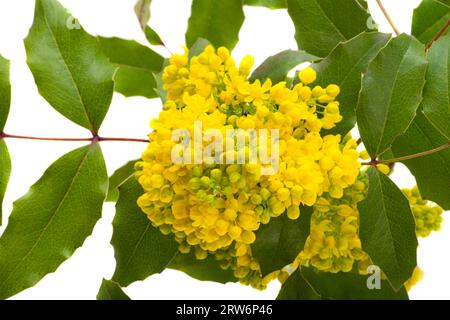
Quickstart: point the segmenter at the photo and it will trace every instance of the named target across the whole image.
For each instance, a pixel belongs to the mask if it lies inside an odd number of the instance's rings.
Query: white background
[[[51,108],[39,95],[30,72],[25,62],[26,58],[22,40],[27,34],[32,21],[34,0],[16,0],[12,1],[0,1],[0,53],[12,61],[11,77],[13,92],[11,113],[5,132],[12,134],[58,137],[89,137],[89,133],[64,118]],[[102,218],[96,226],[93,234],[78,251],[53,274],[48,275],[34,287],[16,295],[14,299],[95,299],[101,280],[112,276],[115,266],[113,249],[109,243],[112,232],[111,222],[114,214],[114,204],[105,204]],[[262,292],[237,284],[224,285],[194,280],[179,272],[168,270],[132,285],[124,290],[134,299],[275,299],[280,285],[273,282],[267,290]],[[294,28],[286,10],[273,11],[263,8],[245,7],[246,20],[240,34],[240,41],[233,54],[237,60],[248,53],[255,56],[256,66],[268,56],[289,48],[295,49]],[[106,36],[116,36],[146,43],[135,17],[133,9],[135,0],[60,0],[90,33]],[[50,164],[59,157],[82,144],[78,143],[7,140],[13,162],[13,170],[4,205],[5,221],[12,207],[12,202],[24,194]],[[447,286],[450,282],[450,254],[448,248],[450,241],[450,219],[446,213],[442,231],[420,240],[419,264],[425,273],[425,279],[409,293],[412,299],[450,299],[450,292]],[[127,98],[116,93],[100,134],[106,136],[145,138],[149,130],[148,124],[151,118],[156,117],[162,106],[157,99]],[[155,28],[172,52],[180,52],[190,12],[190,0],[153,0],[151,26]],[[140,143],[105,142],[102,146],[110,173],[129,160],[137,158],[146,146]],[[385,5],[401,32],[409,32],[413,7],[418,6],[419,0],[384,0]],[[398,165],[394,178],[402,188],[414,186],[414,181],[405,168]],[[369,0],[369,6],[382,32],[392,32],[373,0]],[[168,55],[162,48],[156,48],[161,54]]]

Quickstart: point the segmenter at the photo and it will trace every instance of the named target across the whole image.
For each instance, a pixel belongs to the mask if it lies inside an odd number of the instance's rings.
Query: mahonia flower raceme
[[[197,259],[205,259],[209,253],[215,255],[223,268],[232,268],[236,277],[256,287],[262,287],[277,276],[278,271],[262,279],[259,265],[252,255],[251,245],[256,239],[256,232],[262,224],[270,223],[270,219],[285,214],[291,219],[301,219],[300,205],[311,206],[328,201],[335,211],[335,202],[343,198],[349,188],[353,189],[359,175],[360,163],[355,141],[348,136],[343,139],[338,135],[321,136],[321,129],[332,129],[342,118],[339,112],[339,104],[335,99],[340,91],[337,85],[331,84],[327,87],[309,86],[316,80],[316,73],[311,67],[299,72],[300,83],[291,88],[284,82],[274,84],[269,80],[262,83],[258,80],[250,82],[248,78],[254,59],[247,55],[237,66],[227,49],[208,46],[202,53],[189,59],[187,48],[182,55],[175,54],[170,59],[170,63],[163,71],[164,88],[167,92],[167,100],[159,117],[150,123],[154,130],[149,136],[150,143],[137,166],[137,177],[145,192],[138,200],[138,204],[157,228],[164,234],[172,233],[179,244],[179,250],[184,253],[194,250]],[[209,161],[175,164],[172,160],[172,149],[179,143],[171,138],[174,130],[183,129],[195,135],[195,125],[199,120],[202,125],[202,130],[215,129],[225,134],[227,129],[258,130],[263,129],[278,130],[278,171],[270,175],[261,175],[262,163],[228,163]],[[354,212],[350,208],[340,209],[347,217],[339,222],[343,231],[335,237],[348,237],[347,252],[343,247],[344,240],[339,242],[342,254],[351,259],[357,259],[361,254],[356,248],[361,245],[353,238],[357,232]],[[337,259],[329,268],[347,269],[348,262]],[[320,265],[311,250],[309,259],[312,264]],[[230,149],[213,157],[224,160]],[[271,153],[270,145],[257,147]],[[316,208],[318,225],[323,217]],[[249,148],[245,145],[245,155],[248,156]],[[238,150],[234,148],[231,152],[235,156]],[[322,231],[327,233],[327,227]]]
[[[440,206],[433,204],[433,203],[423,199],[416,185],[411,189],[404,189],[402,190],[405,195],[408,199],[415,219],[416,227],[416,232],[417,236],[421,237],[425,237],[429,236],[432,231],[439,231],[443,220],[442,216],[443,210]]]

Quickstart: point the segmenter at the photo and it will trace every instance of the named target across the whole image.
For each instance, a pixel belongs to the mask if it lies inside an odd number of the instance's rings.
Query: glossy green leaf
[[[306,240],[310,233],[310,222],[313,209],[310,207],[300,207],[301,215],[299,219],[293,220],[289,219],[285,213],[280,217],[271,219],[270,223],[265,225],[261,225],[258,231],[255,243],[251,246],[253,255],[258,261],[261,267],[262,274],[266,275],[274,271],[282,268],[293,262],[297,256],[303,249]]]
[[[8,117],[10,106],[11,100],[11,96],[10,73],[10,64],[9,60],[5,59],[0,54],[0,132],[2,132],[6,123]]]
[[[363,77],[362,85],[357,110],[357,118],[358,126],[362,140],[367,150],[372,157],[376,157],[389,149],[396,137],[405,132],[415,116],[416,111],[422,99],[422,92],[425,82],[425,75],[427,67],[427,62],[425,56],[424,46],[412,37],[404,34],[396,38],[392,39],[386,47],[382,49],[378,55],[369,65],[367,73]]]
[[[266,7],[270,9],[280,9],[287,8],[287,5],[286,0],[244,0],[244,5],[253,6],[257,6]]]
[[[422,108],[425,115],[436,128],[440,131],[450,140],[450,34],[435,42],[428,53],[428,57],[429,65],[426,78],[426,82],[423,95]]]
[[[300,49],[317,56],[324,57],[328,55],[336,45],[344,41],[348,40],[365,31],[369,30],[368,25],[370,14],[354,0],[343,0],[339,1],[333,0],[287,0],[288,8],[288,12],[292,19],[296,30],[295,38]]]
[[[114,202],[118,200],[119,196],[119,192],[118,188],[131,177],[135,174],[135,165],[138,160],[130,161],[118,169],[113,173],[109,179],[109,186],[106,201],[110,202]]]
[[[97,221],[101,216],[103,202],[105,198],[108,184],[108,178],[102,153],[99,144],[92,144],[73,151],[62,157],[49,167],[40,180],[32,186],[27,194],[15,202],[7,227],[0,239],[0,299],[5,299],[25,289],[33,286],[47,274],[53,272],[79,248],[91,233]]]
[[[242,0],[193,0],[192,4],[191,13],[188,23],[188,29],[186,35],[186,43],[189,48],[196,42],[198,38],[203,38],[208,40],[216,47],[224,46],[231,50],[234,48],[238,41],[238,37],[240,29],[244,21],[244,14],[242,6]]]
[[[358,103],[358,98],[361,87],[361,74],[365,72],[369,64],[377,55],[390,39],[390,35],[375,32],[363,33],[348,41],[341,43],[322,61],[313,65],[313,68],[317,71],[318,77],[317,84],[325,87],[330,84],[336,84],[340,86],[341,92],[337,99],[340,104],[340,112],[344,119],[337,124],[335,128],[325,131],[325,134],[340,134],[343,136],[349,132],[356,125],[356,107]]]
[[[316,292],[304,278],[299,268],[294,273],[290,275],[288,279],[284,282],[278,295],[276,300],[320,300],[321,296]]]
[[[91,36],[80,27],[70,23],[74,18],[55,0],[36,0],[34,22],[27,37],[24,41],[27,53],[27,62],[33,74],[40,93],[58,112],[74,122],[86,128],[94,131],[98,130],[109,108],[113,93],[113,81],[114,67],[103,53],[97,39]]]
[[[205,260],[196,260],[194,253],[186,254],[178,253],[175,257],[170,263],[168,267],[175,270],[181,271],[185,273],[191,277],[201,281],[212,281],[220,283],[235,282],[237,281],[233,274],[232,270],[228,269],[224,270],[221,268],[219,263],[214,256],[209,255]]]
[[[450,2],[447,0],[423,0],[419,6],[414,10],[411,33],[419,40],[425,44],[429,44],[432,40],[444,26],[450,18]],[[450,34],[450,29],[448,29],[446,34]]]
[[[153,74],[161,71],[163,66],[164,58],[149,48],[142,45],[132,40],[126,40],[118,38],[110,38],[98,37],[104,53],[108,56],[111,62],[118,67],[114,77],[115,87],[115,91],[122,93],[125,97],[134,96],[143,96],[149,98],[153,98],[157,96],[155,91],[156,83]]]
[[[411,276],[417,264],[416,253],[418,244],[415,232],[415,221],[408,201],[399,188],[385,175],[374,168],[370,168],[367,173],[369,181],[369,186],[367,198],[359,203],[358,207],[360,214],[360,237],[363,249],[371,258],[375,265],[379,266],[386,275],[394,288],[399,289]]]
[[[121,301],[130,300],[130,298],[123,291],[119,284],[111,280],[109,280],[103,279],[102,282],[101,286],[97,295],[97,300],[105,300]]]
[[[364,276],[354,273],[329,273],[316,271],[310,268],[303,267],[301,271],[304,278],[310,285],[323,299],[330,300],[408,300],[408,296],[404,287],[400,287],[398,291],[393,290],[388,281],[381,280],[381,289],[369,289],[367,285],[368,276]]]
[[[450,147],[444,150],[425,156],[409,160],[403,162],[409,169],[415,178],[421,194],[424,198],[437,203],[446,210],[450,210]],[[405,133],[396,140],[392,148],[395,157],[399,157],[406,156],[434,149],[448,143],[448,138],[444,137],[429,121],[422,113],[418,113],[414,121]]]
[[[254,81],[257,79],[263,82],[267,79],[271,79],[273,84],[280,82],[285,80],[290,70],[291,70],[300,64],[306,62],[311,62],[316,61],[321,58],[319,58],[302,51],[290,50],[286,50],[268,58],[259,66],[255,69],[250,78],[250,81]]]
[[[152,226],[151,222],[140,209],[137,204],[137,199],[144,192],[136,179],[129,179],[119,187],[120,193],[119,199],[116,205],[116,215],[113,222],[113,234],[111,242],[115,250],[116,268],[112,280],[125,287],[134,282],[139,280],[143,280],[153,274],[162,272],[177,253],[178,252],[177,245],[173,237],[163,235],[159,230]]]
[[[0,227],[2,224],[2,213],[3,201],[7,186],[10,177],[11,169],[11,161],[8,149],[6,143],[3,139],[0,139]]]

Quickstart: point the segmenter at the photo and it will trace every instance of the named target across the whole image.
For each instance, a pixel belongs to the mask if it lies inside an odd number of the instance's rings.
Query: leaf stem
[[[397,36],[401,34],[400,33],[399,30],[398,30],[390,16],[381,1],[382,0],[376,0],[377,3],[386,19],[391,26],[393,30]]]
[[[447,30],[450,26],[450,19],[449,19],[442,29],[438,32],[434,38],[428,43],[426,47],[426,51],[428,51],[431,47],[440,37],[444,35]]]
[[[418,153],[406,156],[391,159],[385,160],[381,160],[373,159],[369,162],[360,163],[363,165],[370,166],[375,166],[378,164],[390,164],[398,162],[400,162],[417,158],[433,154],[439,152],[448,148],[450,148],[450,141],[445,144],[436,148]]]
[[[20,135],[13,135],[2,132],[0,132],[0,139],[6,138],[13,139],[33,140],[46,141],[55,141],[78,142],[95,142],[106,141],[129,142],[137,142],[148,143],[149,141],[145,139],[125,138],[106,137],[102,137],[95,135],[90,138],[65,138],[43,137],[24,136]]]

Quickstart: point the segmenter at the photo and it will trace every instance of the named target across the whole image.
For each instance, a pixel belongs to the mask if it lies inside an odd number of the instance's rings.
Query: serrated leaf
[[[425,156],[409,160],[403,162],[415,177],[418,186],[423,197],[438,204],[446,210],[450,210],[450,147],[439,152]],[[418,113],[413,122],[406,132],[395,141],[392,148],[395,157],[407,156],[421,152],[428,151],[441,146],[449,142],[448,138],[444,137],[429,121],[422,113]]]
[[[111,280],[109,280],[103,279],[102,282],[101,286],[97,295],[97,300],[104,300],[123,301],[130,300],[129,296],[125,294],[119,284]]]
[[[299,219],[293,220],[289,219],[285,213],[280,217],[271,219],[270,223],[265,225],[261,225],[257,233],[256,240],[252,246],[252,253],[259,263],[261,268],[261,271],[264,276],[274,271],[282,268],[293,262],[297,256],[303,249],[306,240],[310,233],[310,222],[313,209],[310,207],[301,207],[300,211],[301,215]]]
[[[320,295],[322,299],[329,300],[408,300],[408,296],[404,287],[402,287],[397,291],[393,290],[388,281],[381,280],[381,289],[368,289],[367,284],[368,275],[364,276],[354,273],[345,273],[341,272],[336,274],[316,271],[310,268],[302,267],[301,272],[304,278],[316,292]]]
[[[116,261],[116,269],[112,279],[114,281],[125,287],[134,282],[139,280],[143,280],[153,274],[162,272],[177,253],[178,252],[177,245],[173,237],[163,235],[159,230],[152,226],[151,222],[140,209],[137,204],[137,199],[144,192],[136,179],[130,179],[120,186],[120,194],[119,199],[116,205],[116,215],[113,222],[113,234],[111,242],[114,248]]]
[[[186,35],[186,43],[189,48],[196,42],[198,38],[203,38],[208,40],[216,47],[224,46],[231,50],[234,48],[238,41],[238,37],[240,29],[244,21],[244,14],[242,6],[242,0],[193,0],[191,10],[191,15],[188,22],[188,27]]]
[[[220,283],[235,282],[237,281],[233,274],[232,270],[229,269],[225,270],[221,269],[218,261],[210,254],[206,259],[202,260],[196,260],[194,253],[186,254],[178,253],[175,257],[170,263],[168,267],[175,270],[181,271],[185,273],[191,277],[201,281],[212,281]]]
[[[273,84],[280,82],[285,80],[290,70],[291,70],[300,64],[306,62],[311,62],[319,60],[320,58],[309,54],[303,51],[290,50],[286,50],[268,58],[259,66],[255,69],[250,78],[250,81],[254,81],[257,79],[263,82],[267,79],[271,79]]]
[[[361,74],[365,72],[369,64],[377,55],[390,39],[390,35],[375,32],[363,33],[348,41],[341,43],[322,61],[312,65],[318,74],[317,84],[325,87],[330,84],[336,84],[340,86],[341,92],[337,99],[340,104],[340,112],[343,117],[342,121],[337,123],[336,127],[330,130],[326,130],[324,134],[340,134],[343,136],[349,132],[356,125],[356,107],[358,103],[358,98],[361,87]]]
[[[370,14],[354,0],[343,0],[339,1],[333,0],[287,0],[288,8],[288,12],[292,19],[296,30],[295,38],[300,49],[320,57],[325,57],[331,52],[333,48],[341,42],[348,40],[365,31],[369,31],[368,24]]]
[[[11,99],[10,71],[10,62],[6,59],[0,55],[0,132],[2,132],[5,126],[8,116],[10,107]]]
[[[438,130],[442,132],[445,137],[450,141],[450,34],[436,41],[428,52],[428,57],[429,65],[426,77],[426,82],[424,90],[422,105],[423,113]]]
[[[31,187],[27,194],[15,202],[7,227],[0,239],[0,299],[5,299],[25,289],[33,286],[47,274],[53,272],[79,248],[91,233],[97,221],[101,216],[103,202],[105,198],[108,182],[108,178],[102,153],[99,144],[91,144],[66,154],[49,167],[39,181]]]
[[[450,18],[450,2],[447,0],[442,1],[434,0],[423,0],[420,4],[414,11],[413,16],[411,34],[424,44],[429,44],[436,35],[444,26]],[[450,29],[445,33],[449,35]]]
[[[418,244],[415,232],[415,221],[408,201],[399,188],[385,175],[374,168],[370,168],[367,173],[369,181],[369,187],[366,199],[357,204],[360,214],[360,237],[362,244],[362,248],[371,258],[375,265],[379,266],[386,275],[393,287],[397,290],[410,278],[417,263],[416,253]]]
[[[142,29],[143,31],[147,25],[149,21],[151,16],[150,7],[152,0],[138,0],[134,8],[136,16],[139,22]]]
[[[3,139],[0,139],[0,227],[2,224],[2,215],[3,209],[2,211],[4,197],[9,180],[11,171],[11,161],[8,149],[6,143]]]
[[[155,98],[157,95],[155,91],[156,83],[153,74],[161,71],[163,66],[164,58],[149,48],[142,45],[132,40],[126,40],[118,38],[110,38],[98,37],[103,51],[113,64],[117,66],[118,68],[114,76],[115,87],[115,91],[122,93],[125,97],[136,96],[143,96],[149,98]]]
[[[138,160],[130,161],[118,169],[113,173],[109,179],[109,186],[106,201],[110,202],[114,202],[118,200],[119,196],[119,192],[118,187],[121,185],[134,175],[135,171],[135,165]]]
[[[292,273],[289,277],[283,284],[279,293],[276,299],[279,300],[320,300],[321,296],[316,292],[304,278],[299,267],[293,274]]]
[[[415,116],[416,111],[422,99],[422,92],[425,82],[427,63],[425,56],[424,46],[414,38],[403,33],[398,37],[391,40],[387,46],[381,50],[377,56],[369,65],[367,72],[363,77],[357,110],[357,118],[358,126],[362,140],[367,150],[372,157],[376,157],[389,149],[396,137],[405,132]]]
[[[103,53],[97,39],[88,34],[77,24],[71,25],[73,18],[56,0],[36,0],[34,22],[27,37],[24,41],[27,53],[27,62],[31,70],[40,93],[58,112],[74,122],[92,131],[98,130],[109,108],[113,93],[113,80],[114,68]]]
[[[287,8],[287,5],[286,0],[244,0],[244,5],[251,6],[257,6],[266,7],[270,9],[280,9]]]

